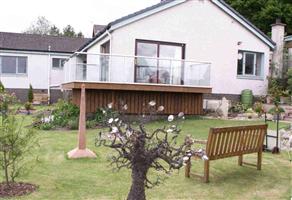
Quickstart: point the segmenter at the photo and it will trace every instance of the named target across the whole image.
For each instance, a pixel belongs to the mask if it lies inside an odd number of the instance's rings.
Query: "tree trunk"
[[[7,153],[4,149],[4,166],[5,178],[7,186],[10,186],[9,182],[8,167]]]
[[[144,165],[135,165],[137,166],[133,166],[132,173],[132,183],[130,191],[128,195],[127,200],[146,200],[145,189],[145,184],[148,168]]]

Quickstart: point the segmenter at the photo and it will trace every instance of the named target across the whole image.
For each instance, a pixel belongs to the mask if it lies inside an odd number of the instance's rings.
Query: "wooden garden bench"
[[[244,164],[249,165],[256,166],[258,170],[261,170],[262,155],[264,138],[267,131],[267,125],[253,125],[251,126],[225,127],[226,128],[211,128],[209,132],[208,140],[206,142],[206,154],[209,159],[204,161],[204,177],[200,176],[205,182],[209,182],[209,169],[210,161],[229,157],[238,156],[238,163],[241,167]],[[251,153],[258,153],[257,164],[252,164],[243,162],[243,155]],[[190,178],[191,158],[185,169],[185,176]]]

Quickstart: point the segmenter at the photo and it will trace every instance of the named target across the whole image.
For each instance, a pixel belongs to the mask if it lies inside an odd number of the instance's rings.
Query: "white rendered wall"
[[[209,1],[190,1],[156,14],[115,30],[112,34],[112,54],[118,54],[135,55],[135,39],[142,39],[181,43],[186,44],[186,60],[191,60],[211,62],[211,85],[213,88],[213,93],[234,94],[240,94],[243,89],[252,89],[254,94],[261,95],[266,93],[267,83],[266,77],[268,74],[270,49],[267,45],[241,25],[234,19],[230,17]],[[241,79],[237,78],[237,60],[238,50],[243,50],[254,51],[264,53],[264,72],[261,80],[255,80]],[[130,82],[134,80],[134,68],[118,68],[112,69],[111,76],[117,76],[124,80],[129,80]],[[100,42],[89,49],[88,52],[99,52]]]
[[[68,58],[69,55],[60,54],[56,54],[52,53],[50,56],[47,54],[43,54],[31,52],[20,52],[4,51],[0,51],[0,55],[7,56],[23,56],[27,57],[27,74],[23,75],[14,75],[0,74],[0,79],[6,88],[21,89],[27,89],[30,83],[34,89],[48,89],[48,69],[52,70],[51,71],[51,85],[59,85],[64,82],[64,77],[63,70],[53,70],[51,65],[51,61],[52,57],[64,58]]]

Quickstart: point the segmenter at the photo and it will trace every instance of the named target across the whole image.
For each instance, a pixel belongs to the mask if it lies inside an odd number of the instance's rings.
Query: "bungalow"
[[[64,72],[63,68],[65,60],[69,58],[78,48],[88,42],[88,39],[80,38],[74,38],[50,36],[18,33],[0,32],[0,79],[4,85],[9,91],[14,92],[20,101],[27,101],[27,91],[30,84],[34,87],[34,92],[39,93],[47,94],[51,102],[55,102],[58,98],[62,97],[62,94],[60,86],[64,79]]]
[[[73,102],[79,105],[81,84],[85,84],[87,95],[87,112],[94,112],[97,107],[105,106],[109,102],[116,102],[120,101],[127,102],[130,106],[128,113],[140,113],[144,111],[141,105],[152,99],[165,106],[165,114],[182,111],[188,114],[202,114],[203,98],[220,98],[224,96],[231,100],[239,99],[242,90],[251,89],[255,95],[265,95],[267,90],[267,77],[269,73],[269,61],[271,50],[275,49],[276,44],[256,27],[222,0],[199,0],[195,1],[181,0],[165,0],[155,5],[116,20],[110,23],[77,51],[71,57],[65,65],[65,80],[62,88],[73,91]]]

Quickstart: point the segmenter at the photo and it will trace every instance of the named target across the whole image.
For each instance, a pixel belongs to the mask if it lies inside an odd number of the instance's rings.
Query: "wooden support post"
[[[204,163],[204,182],[207,183],[209,182],[209,163],[210,161],[209,160],[205,160]]]
[[[238,165],[241,166],[243,165],[243,155],[240,155],[238,158]]]
[[[190,174],[191,164],[191,157],[189,161],[188,161],[186,166],[185,167],[185,177],[190,178]]]
[[[81,89],[80,108],[79,122],[78,141],[78,147],[69,152],[68,153],[68,157],[73,159],[80,158],[96,158],[96,157],[95,153],[90,150],[86,148],[86,101],[85,84],[82,84]]]
[[[262,158],[262,151],[261,149],[258,153],[257,162],[257,170],[261,170]]]

